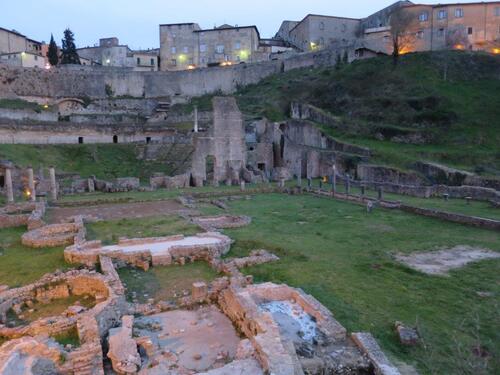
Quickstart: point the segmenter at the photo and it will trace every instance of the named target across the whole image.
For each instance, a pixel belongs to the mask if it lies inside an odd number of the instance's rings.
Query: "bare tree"
[[[396,10],[390,15],[389,24],[391,28],[390,33],[391,33],[393,48],[393,53],[392,53],[394,64],[397,65],[399,57],[404,51],[409,49],[414,44],[415,40],[414,26],[416,22],[416,15],[404,7],[401,7]]]
[[[448,30],[446,36],[446,47],[452,49],[465,49],[469,48],[469,41],[466,28],[464,25],[458,25],[454,27],[449,29]]]

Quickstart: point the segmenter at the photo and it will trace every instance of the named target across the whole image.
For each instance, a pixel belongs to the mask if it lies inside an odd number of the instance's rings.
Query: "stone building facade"
[[[30,52],[15,52],[11,53],[0,54],[0,63],[6,64],[11,66],[27,68],[46,68],[46,63],[44,57],[38,54]]]
[[[325,48],[331,45],[350,46],[359,36],[360,19],[356,19],[340,17],[317,15],[309,14],[289,31],[289,35],[288,42],[302,51],[312,51]]]
[[[168,24],[160,25],[160,70],[183,70],[214,65],[230,65],[239,63],[264,61],[269,59],[269,54],[266,49],[260,47],[260,35],[256,26],[235,26],[225,25],[212,29],[202,29],[197,23],[184,23],[180,24]]]
[[[0,27],[0,54],[12,53],[21,52],[27,52],[34,53],[40,55],[42,48],[42,43],[36,41],[28,38],[24,35],[16,31],[10,30],[5,29]]]
[[[451,49],[459,49],[482,50],[496,54],[500,53],[500,2],[483,2],[448,4],[427,5],[413,4],[407,1],[401,1],[363,20],[362,25],[366,45],[375,50],[391,53],[392,49],[390,30],[390,14],[397,8],[403,8],[414,16],[414,21],[408,27],[408,40],[402,51],[404,53],[434,50]]]
[[[106,38],[100,39],[98,46],[81,48],[77,49],[78,55],[83,58],[97,63],[98,65],[114,67],[134,67],[134,61],[131,49],[126,45],[120,45],[118,38]]]
[[[328,47],[347,47],[366,48],[374,52],[392,53],[390,18],[400,7],[413,14],[414,20],[408,27],[408,39],[402,53],[447,49],[461,49],[482,50],[496,54],[500,53],[500,1],[429,5],[415,4],[410,1],[397,1],[389,6],[365,18],[359,20],[346,18],[314,15],[309,15],[292,27],[295,21],[284,21],[276,37],[291,44],[300,50],[307,51],[322,49]]]

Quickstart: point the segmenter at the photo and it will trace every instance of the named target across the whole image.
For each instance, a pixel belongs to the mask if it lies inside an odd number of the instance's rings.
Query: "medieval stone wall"
[[[113,69],[70,69],[62,68],[47,70],[12,68],[4,65],[0,66],[0,92],[5,96],[22,96],[54,98],[73,97],[71,98],[86,97],[107,99],[111,94],[116,97],[153,98],[183,96],[199,96],[220,91],[224,93],[231,93],[241,86],[253,84],[270,75],[302,67],[329,65],[335,64],[335,54],[329,50],[314,53],[300,54],[283,61],[269,61],[251,64],[240,64],[228,67],[209,68],[174,72],[132,72],[127,70]]]

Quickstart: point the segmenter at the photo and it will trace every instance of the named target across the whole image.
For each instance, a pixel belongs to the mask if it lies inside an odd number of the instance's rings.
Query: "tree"
[[[64,31],[64,38],[62,41],[62,55],[61,64],[76,64],[80,65],[81,63],[78,54],[76,50],[76,46],[74,40],[74,34],[69,28]]]
[[[415,34],[412,30],[417,18],[414,13],[403,7],[392,12],[389,21],[391,35],[393,47],[393,53],[392,53],[394,64],[397,65],[400,55],[405,51],[411,49],[415,41]]]
[[[58,49],[52,34],[51,33],[51,37],[48,49],[48,53],[47,55],[49,62],[51,66],[55,66],[58,65],[59,61]]]

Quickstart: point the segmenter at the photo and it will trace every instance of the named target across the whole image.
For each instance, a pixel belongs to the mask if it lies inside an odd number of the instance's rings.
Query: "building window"
[[[139,58],[137,58],[137,65],[141,65],[141,59]]]
[[[320,45],[323,46],[325,45],[324,38],[322,37],[320,37],[319,42]]]
[[[236,50],[240,50],[241,48],[241,43],[240,42],[236,42],[235,44],[235,48]]]
[[[200,47],[200,52],[206,52],[207,50],[207,46],[205,44],[201,44]]]
[[[456,8],[455,11],[455,17],[458,18],[463,18],[464,16],[464,12],[463,8]]]
[[[172,59],[171,61],[171,65],[173,66],[177,66],[177,60],[176,59]]]
[[[38,61],[38,56],[35,55],[34,57],[35,61]]]
[[[468,35],[473,35],[473,27],[468,27]]]
[[[325,29],[325,25],[324,22],[320,22],[319,27],[320,30],[324,30]]]
[[[422,22],[428,21],[429,14],[427,13],[429,12],[423,12],[421,13],[420,13],[419,17],[419,21]]]
[[[496,7],[495,10],[495,16],[496,16],[500,17],[500,7]]]
[[[146,143],[149,144],[151,143],[151,137],[146,137]]]
[[[447,18],[447,11],[445,10],[439,10],[438,15],[438,19],[442,20]]]
[[[155,59],[153,58],[151,58],[150,63],[151,66],[154,66],[155,64]]]
[[[419,39],[423,39],[424,35],[424,31],[422,30],[421,30],[416,33],[416,37]]]
[[[189,60],[189,65],[194,65],[194,60],[195,59],[191,58]]]
[[[117,135],[113,135],[113,143],[116,144],[118,143],[118,136]]]
[[[347,30],[347,25],[346,24],[342,24],[341,27],[341,31],[344,32]]]
[[[237,62],[238,62],[242,61],[240,60],[240,56],[238,54],[235,58],[236,63]]]
[[[216,48],[216,53],[220,54],[224,53],[224,45],[217,45]]]
[[[78,142],[79,144],[83,144],[84,142],[84,138],[82,137],[78,137]]]
[[[444,28],[440,28],[438,31],[438,37],[444,37],[445,31],[444,33]]]
[[[185,46],[184,48],[183,46],[183,52],[185,53],[189,53],[189,47]]]
[[[171,52],[172,54],[176,54],[176,47],[174,46],[175,47],[171,47]]]

